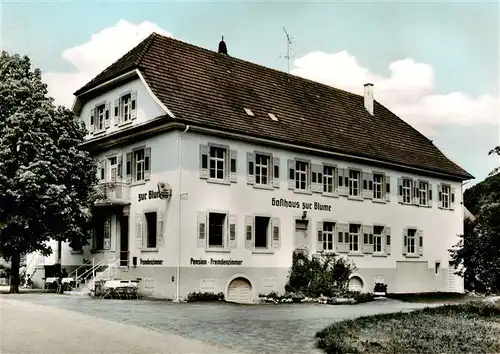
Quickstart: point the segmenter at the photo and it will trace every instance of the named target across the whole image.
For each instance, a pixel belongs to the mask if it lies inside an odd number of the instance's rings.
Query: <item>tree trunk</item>
[[[21,258],[19,253],[17,253],[12,255],[11,260],[11,265],[10,286],[10,293],[19,293],[20,277],[19,270],[20,272],[20,258]]]

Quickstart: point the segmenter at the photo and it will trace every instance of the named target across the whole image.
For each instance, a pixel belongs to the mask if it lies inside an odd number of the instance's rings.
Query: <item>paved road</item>
[[[235,351],[172,334],[111,321],[56,308],[13,299],[6,296],[0,296],[0,353],[11,354],[69,354],[105,354],[182,353],[235,353]],[[32,295],[22,294],[17,297],[27,297]]]
[[[389,312],[408,311],[429,306],[424,304],[413,304],[390,300],[354,305],[289,304],[273,305],[235,305],[223,303],[197,303],[177,304],[160,301],[122,300],[104,300],[52,294],[23,294],[14,298],[26,302],[35,303],[77,312],[96,317],[140,327],[153,328],[163,332],[176,334],[186,338],[217,344],[226,347],[233,348],[233,352],[274,353],[314,353],[315,333],[335,321],[362,316]],[[9,298],[15,295],[4,295]]]

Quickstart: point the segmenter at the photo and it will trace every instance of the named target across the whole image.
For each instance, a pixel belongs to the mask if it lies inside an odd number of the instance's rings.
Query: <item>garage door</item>
[[[396,261],[397,267],[395,290],[390,290],[399,293],[416,293],[429,291],[429,281],[428,264],[424,261]],[[433,268],[431,272],[435,272]]]
[[[241,278],[237,278],[231,282],[229,286],[228,291],[227,301],[231,302],[240,303],[251,303],[251,287],[249,282],[245,279]]]
[[[349,290],[352,291],[362,291],[363,289],[363,284],[362,280],[358,277],[354,276],[356,277],[352,277],[349,281]]]

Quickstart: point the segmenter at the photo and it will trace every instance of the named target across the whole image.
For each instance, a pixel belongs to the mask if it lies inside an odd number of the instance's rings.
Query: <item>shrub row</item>
[[[216,294],[212,292],[191,292],[193,293],[189,293],[187,298],[187,302],[205,302],[224,301],[225,297],[224,293],[220,292],[221,293]]]

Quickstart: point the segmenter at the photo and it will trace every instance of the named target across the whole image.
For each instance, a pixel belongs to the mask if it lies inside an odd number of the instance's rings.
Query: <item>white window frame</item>
[[[132,107],[132,97],[131,93],[125,93],[127,94],[123,94],[120,98],[120,112],[121,122],[124,123],[131,121]],[[126,111],[128,108],[128,114]]]
[[[361,171],[353,169],[349,169],[348,172],[349,178],[348,180],[349,184],[348,189],[349,187],[349,196],[357,198],[361,197],[360,185]],[[352,193],[356,190],[356,194]]]
[[[271,174],[270,172],[272,159],[270,155],[255,152],[254,173],[254,177],[255,185],[260,186],[268,186],[272,183],[271,178]],[[268,163],[262,163],[262,161],[257,161],[260,159],[266,159]],[[266,177],[267,183],[262,183],[262,177]],[[265,169],[267,171],[265,174],[261,172]]]
[[[114,155],[115,156],[109,156],[107,159],[108,170],[107,172],[108,176],[107,177],[109,182],[117,182],[119,177],[118,176],[118,156]],[[113,165],[113,159],[115,163]],[[115,176],[113,177],[113,171]]]
[[[229,150],[227,147],[216,145],[209,145],[208,158],[208,166],[209,180],[214,181],[219,181],[226,182],[228,179],[228,173],[229,169],[228,158]],[[222,162],[222,178],[218,178],[217,175],[218,167],[217,169],[218,162]],[[223,153],[223,157],[213,156],[212,152],[220,149]],[[212,170],[211,165],[213,161],[214,165],[214,176],[212,176]]]
[[[428,196],[429,183],[424,181],[419,181],[419,205],[424,206],[428,206],[429,203]]]
[[[132,179],[136,182],[140,182],[145,181],[145,155],[146,151],[145,148],[138,148],[140,149],[133,150],[132,153],[132,164],[133,162],[135,168],[133,170],[134,174]],[[139,155],[142,151],[142,159],[137,160],[137,155]],[[138,173],[140,173],[142,177],[141,180],[137,178]]]
[[[329,194],[333,194],[335,191],[335,167],[330,165],[323,165],[323,182],[322,180],[323,188],[323,193]],[[331,174],[327,173],[326,174],[327,169],[331,169]],[[330,190],[329,192],[327,187],[331,187],[331,192]]]
[[[324,221],[322,227],[323,227],[322,238],[322,242],[323,246],[322,250],[325,252],[333,252],[335,249],[335,244],[334,240],[335,236],[335,222],[328,221]],[[326,226],[331,224],[331,230],[327,230]],[[329,248],[328,246],[330,243],[331,247]]]
[[[310,186],[309,179],[311,167],[310,163],[305,161],[295,160],[295,181],[294,179],[295,185],[295,190],[298,191],[309,191]],[[305,184],[305,188],[300,188],[300,187],[303,182]],[[299,166],[301,167],[299,170]]]
[[[412,202],[412,197],[411,199],[413,184],[413,180],[412,180],[408,178],[402,178],[402,203],[405,204],[411,204]]]
[[[448,185],[441,185],[441,207],[444,209],[450,209],[451,205],[451,187]]]
[[[223,211],[219,211],[213,210],[207,212],[206,227],[206,248],[209,249],[226,249],[227,247],[228,241],[228,231],[229,213]],[[222,227],[222,245],[210,245],[210,215],[212,214],[220,214],[225,215],[224,220]]]
[[[361,225],[357,223],[349,223],[349,253],[359,253],[361,252],[360,241],[361,229]],[[357,226],[357,232],[351,232],[351,226],[354,226],[353,225]],[[353,249],[355,245],[357,249]]]
[[[380,225],[374,225],[373,228],[373,250],[374,254],[383,254],[384,252],[384,246],[383,248],[384,242],[384,231],[385,227]],[[379,241],[380,245],[380,250],[377,250],[377,240]],[[380,228],[380,234],[379,234],[375,232],[377,228]]]
[[[106,116],[106,106],[105,102],[100,104],[96,105],[95,109],[96,115],[94,125],[95,123],[97,128],[96,131],[99,132],[104,131],[106,128],[106,124],[105,120]],[[102,107],[102,112],[101,110]]]
[[[380,173],[373,173],[373,199],[378,200],[385,200],[384,187],[384,175]],[[380,177],[380,181],[375,180],[378,177]],[[378,193],[380,193],[380,196],[378,196]]]
[[[408,228],[407,231],[407,246],[406,251],[407,249],[407,255],[414,255],[418,254],[418,247],[417,243],[418,235],[418,230],[413,228]],[[411,247],[413,244],[413,252],[411,252]],[[414,231],[412,235],[410,235],[410,231]]]

